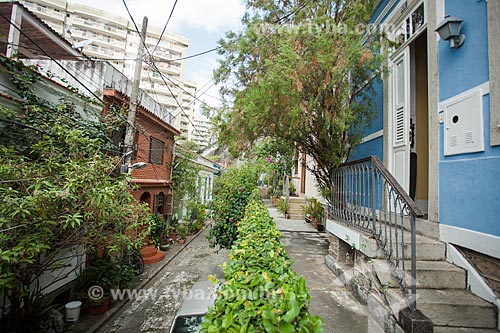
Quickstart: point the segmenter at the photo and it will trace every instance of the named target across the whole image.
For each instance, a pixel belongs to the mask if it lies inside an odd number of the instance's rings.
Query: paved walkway
[[[284,235],[282,240],[289,256],[295,260],[294,269],[299,275],[303,275],[306,279],[311,299],[310,309],[311,313],[322,317],[325,323],[324,328],[324,333],[375,333],[384,332],[371,319],[367,314],[367,308],[359,303],[325,264],[325,257],[328,252],[329,243],[326,234],[318,232],[310,224],[300,220],[289,220],[280,215],[274,207],[268,205],[269,212],[275,221],[278,228]]]
[[[139,284],[143,290],[152,290],[148,297],[141,296],[127,302],[123,302],[100,317],[90,318],[85,314],[79,323],[71,328],[70,332],[168,332],[174,316],[189,288],[197,281],[206,280],[210,273],[222,278],[220,264],[227,260],[227,250],[216,253],[210,248],[205,237],[207,230],[190,239],[190,243],[183,247],[176,245],[167,252],[164,261],[148,267]],[[269,212],[284,235],[282,239],[289,256],[295,260],[294,267],[295,271],[306,278],[311,298],[310,310],[312,314],[320,315],[325,322],[324,333],[377,333],[383,331],[374,325],[366,314],[366,308],[357,302],[326,265],[324,259],[328,249],[328,241],[325,233],[319,233],[309,224],[304,221],[290,220],[283,218],[274,207],[269,207]]]

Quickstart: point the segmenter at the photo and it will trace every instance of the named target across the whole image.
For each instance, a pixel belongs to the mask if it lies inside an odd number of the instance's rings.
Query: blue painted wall
[[[383,129],[383,85],[382,81],[376,81],[374,84],[375,96],[373,96],[375,104],[375,116],[372,121],[370,125],[363,129],[363,137],[374,133],[379,131]],[[349,161],[353,161],[372,155],[377,155],[383,162],[383,137],[380,137],[361,144],[357,146],[352,149],[349,157]]]
[[[490,110],[489,95],[484,95],[483,100],[484,134],[485,151],[481,152],[448,156],[444,156],[444,143],[443,124],[440,124],[439,199],[439,205],[440,223],[489,234],[500,236],[500,147],[489,147]],[[466,36],[466,40],[462,47],[457,49],[449,49],[449,42],[439,41],[439,83],[440,89],[439,96],[440,102],[445,100],[488,81],[487,5],[486,1],[468,0],[446,0],[445,5],[445,12],[449,14],[463,19],[462,31]]]
[[[461,48],[454,49],[450,49],[449,42],[440,40],[439,44],[439,52],[440,102],[483,83],[489,80],[488,58],[487,25],[487,5],[486,1],[469,0],[447,0],[445,6],[445,13],[463,19],[461,31],[467,38]]]
[[[383,137],[379,137],[369,141],[355,147],[351,151],[349,160],[352,161],[356,160],[373,155],[377,156],[383,162]]]

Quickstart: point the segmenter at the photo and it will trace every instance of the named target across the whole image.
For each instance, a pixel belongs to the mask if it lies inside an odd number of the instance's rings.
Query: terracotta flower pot
[[[86,312],[91,315],[98,315],[102,314],[108,310],[109,306],[109,297],[105,297],[100,305],[94,306],[90,306],[86,308]]]
[[[179,239],[178,242],[178,244],[184,244],[186,240],[187,239]]]

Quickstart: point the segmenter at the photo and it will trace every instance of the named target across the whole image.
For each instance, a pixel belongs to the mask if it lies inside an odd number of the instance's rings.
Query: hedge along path
[[[229,332],[278,332],[282,333],[303,332],[323,332],[323,322],[321,317],[309,315],[309,304],[310,298],[304,277],[296,274],[292,268],[292,262],[289,258],[280,240],[282,236],[261,200],[251,200],[246,208],[244,217],[238,224],[239,237],[230,250],[229,255],[230,262],[222,265],[225,281],[220,287],[215,303],[206,316],[200,332],[210,333]]]

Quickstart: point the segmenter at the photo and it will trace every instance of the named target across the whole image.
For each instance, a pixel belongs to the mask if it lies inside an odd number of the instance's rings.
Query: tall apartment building
[[[211,129],[211,123],[205,116],[194,113],[192,119],[192,123],[190,123],[189,132],[189,136],[191,141],[197,143],[201,151],[204,151],[208,146],[212,144],[211,139],[212,134]]]
[[[76,47],[82,47],[82,52],[91,58],[103,59],[108,61],[129,78],[133,78],[138,47],[141,41],[133,22],[127,19],[102,10],[62,0],[30,0],[20,2]],[[152,97],[173,114],[177,115],[176,122],[176,128],[188,139],[190,123],[188,119],[194,114],[195,104],[196,83],[185,81],[184,76],[184,60],[172,61],[186,56],[188,44],[188,38],[166,30],[160,41],[162,28],[148,25],[146,43],[147,51],[143,66],[140,84],[140,88]],[[160,73],[151,67],[152,61],[151,54]],[[142,20],[136,24],[140,30]]]

